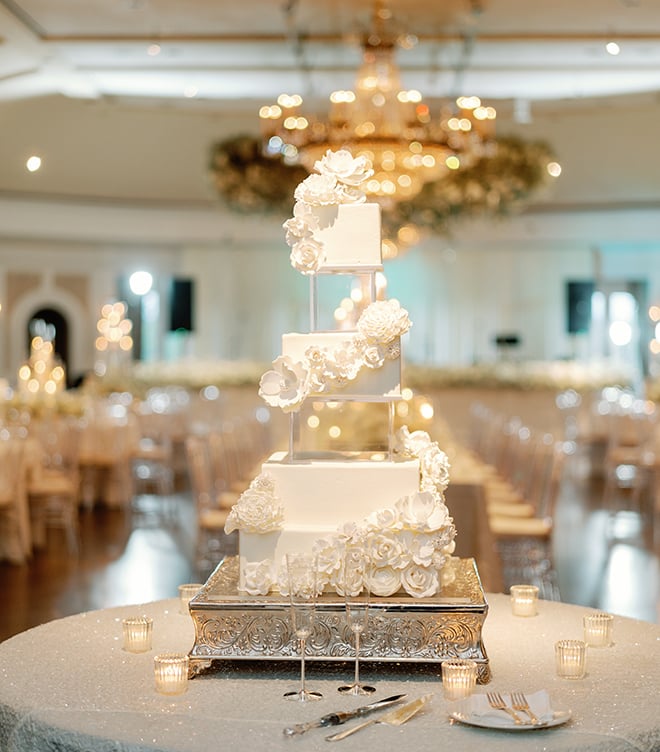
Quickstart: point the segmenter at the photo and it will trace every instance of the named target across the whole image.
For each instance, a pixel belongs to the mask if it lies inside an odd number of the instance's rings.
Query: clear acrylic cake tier
[[[394,663],[438,663],[451,658],[468,658],[477,661],[479,684],[490,681],[489,663],[482,639],[482,630],[488,607],[474,559],[452,559],[455,579],[436,596],[420,599],[398,594],[385,598],[374,597],[370,606],[369,624],[361,639],[360,661]],[[191,675],[196,675],[219,661],[248,660],[277,661],[282,660],[299,660],[298,642],[291,625],[288,598],[277,593],[264,596],[250,596],[237,590],[239,557],[228,557],[217,567],[201,590],[190,602],[189,607],[195,630],[195,641],[190,653]],[[306,659],[310,661],[354,661],[353,635],[346,623],[344,602],[341,596],[327,593],[319,596],[314,631],[307,643]]]

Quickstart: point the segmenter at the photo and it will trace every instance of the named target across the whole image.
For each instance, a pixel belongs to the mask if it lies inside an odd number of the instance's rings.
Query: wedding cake
[[[231,510],[225,531],[239,530],[239,590],[252,595],[265,595],[272,591],[286,592],[285,554],[293,551],[316,553],[321,583],[326,590],[338,591],[343,551],[347,545],[361,545],[371,558],[369,588],[374,595],[389,596],[399,592],[421,599],[438,593],[451,576],[450,562],[456,532],[443,497],[450,478],[447,456],[425,431],[393,430],[393,404],[401,398],[401,340],[411,327],[407,311],[395,300],[377,300],[373,283],[371,301],[363,310],[353,330],[319,331],[313,306],[309,332],[283,334],[282,353],[260,380],[259,393],[266,403],[289,414],[292,437],[303,407],[310,401],[383,402],[390,413],[387,451],[357,454],[296,450],[290,439],[289,450],[273,454]],[[292,266],[310,279],[310,294],[316,298],[316,284],[322,275],[374,275],[382,269],[379,205],[367,202],[360,185],[372,175],[371,164],[362,157],[354,158],[347,150],[329,151],[315,165],[316,173],[307,177],[296,189],[293,216],[284,225]]]

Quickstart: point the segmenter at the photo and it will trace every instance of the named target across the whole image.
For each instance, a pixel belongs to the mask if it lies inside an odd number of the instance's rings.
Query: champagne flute
[[[300,644],[301,664],[300,687],[297,691],[289,691],[284,694],[285,699],[295,701],[305,702],[319,700],[323,697],[320,692],[306,689],[305,676],[305,655],[307,638],[311,635],[314,623],[317,594],[317,561],[314,556],[306,554],[286,554],[286,560],[289,589],[290,609],[293,628]]]
[[[360,638],[367,625],[370,596],[369,570],[370,557],[361,546],[349,547],[345,551],[343,563],[341,586],[344,594],[347,623],[354,636],[355,644],[355,663],[353,684],[341,686],[337,689],[340,693],[354,695],[367,695],[375,692],[375,687],[361,683],[359,674]]]

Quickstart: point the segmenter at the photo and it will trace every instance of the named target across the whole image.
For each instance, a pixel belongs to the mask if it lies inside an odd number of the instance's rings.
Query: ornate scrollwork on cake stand
[[[474,559],[453,559],[454,579],[439,595],[422,599],[401,595],[372,599],[368,628],[361,638],[361,662],[436,663],[451,658],[470,658],[477,662],[479,684],[490,681],[489,663],[482,640],[482,629],[488,609]],[[190,652],[191,675],[196,675],[221,660],[295,660],[299,658],[296,638],[290,623],[288,599],[276,593],[266,596],[249,596],[238,591],[238,557],[230,557],[221,563],[189,606],[195,629],[195,642]],[[319,598],[314,631],[307,644],[307,660],[350,661],[354,656],[350,630],[346,624],[344,602],[341,597],[328,593]]]

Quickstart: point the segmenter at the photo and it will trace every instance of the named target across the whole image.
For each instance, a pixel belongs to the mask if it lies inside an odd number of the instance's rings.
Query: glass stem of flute
[[[354,676],[354,684],[359,687],[359,666],[360,644],[360,639],[361,629],[354,630],[355,642],[355,653]]]

